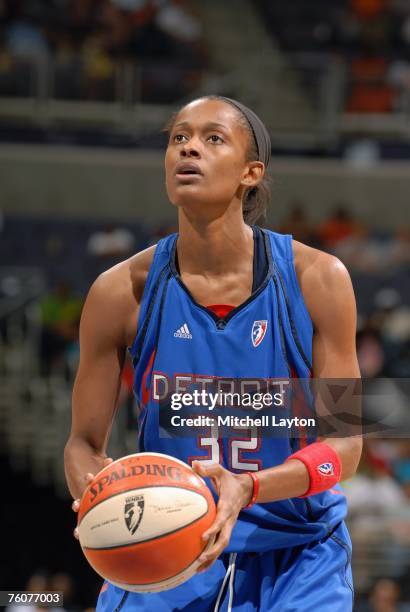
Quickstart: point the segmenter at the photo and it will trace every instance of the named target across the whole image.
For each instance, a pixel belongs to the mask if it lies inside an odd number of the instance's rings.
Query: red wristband
[[[306,497],[320,493],[333,487],[340,480],[341,474],[341,462],[338,453],[330,446],[322,442],[315,442],[300,450],[288,457],[285,462],[293,459],[297,459],[305,465],[309,473],[310,483],[308,490],[299,497]]]
[[[247,475],[250,476],[253,482],[253,490],[251,498],[249,502],[243,509],[247,509],[252,507],[256,502],[259,491],[259,480],[255,472],[246,472]]]

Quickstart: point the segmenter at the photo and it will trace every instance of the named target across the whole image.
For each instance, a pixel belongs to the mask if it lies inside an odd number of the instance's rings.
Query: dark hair
[[[261,181],[255,187],[251,187],[245,190],[242,201],[243,217],[245,222],[251,225],[266,218],[266,211],[271,199],[270,178],[266,175],[267,169],[265,167],[265,174]],[[246,153],[246,161],[254,161],[259,159],[258,152],[258,148],[254,133],[246,117],[237,106],[225,98],[214,94],[203,96],[194,100],[195,101],[203,99],[220,101],[230,105],[236,112],[240,124],[248,134],[248,149]],[[164,131],[168,133],[171,131],[176,117],[179,113],[187,105],[183,105],[177,112],[173,114],[166,126]]]

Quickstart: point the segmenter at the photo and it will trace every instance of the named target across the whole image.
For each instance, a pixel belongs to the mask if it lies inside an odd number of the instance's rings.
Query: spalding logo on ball
[[[86,489],[81,499],[78,517],[79,540],[86,558],[98,574],[113,584],[127,590],[139,592],[155,592],[175,587],[190,578],[196,571],[199,565],[198,558],[206,547],[201,537],[214,521],[216,510],[213,497],[204,480],[182,461],[160,453],[139,453],[122,458],[110,464],[99,473]]]

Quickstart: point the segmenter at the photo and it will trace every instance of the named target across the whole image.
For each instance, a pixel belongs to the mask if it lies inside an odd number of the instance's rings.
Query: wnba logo
[[[125,522],[128,529],[133,536],[136,531],[142,519],[144,508],[144,497],[140,495],[126,498],[125,502],[124,513]]]
[[[252,342],[253,346],[256,347],[260,345],[265,336],[267,328],[268,320],[261,320],[259,321],[254,321],[251,334]]]

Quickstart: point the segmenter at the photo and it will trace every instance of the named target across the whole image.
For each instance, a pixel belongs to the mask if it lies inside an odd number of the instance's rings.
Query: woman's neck
[[[243,270],[245,264],[252,265],[254,244],[252,230],[239,215],[233,215],[229,218],[223,216],[216,219],[195,221],[188,218],[182,209],[179,215],[179,234],[177,246],[178,260],[181,273],[217,276],[232,273]]]

